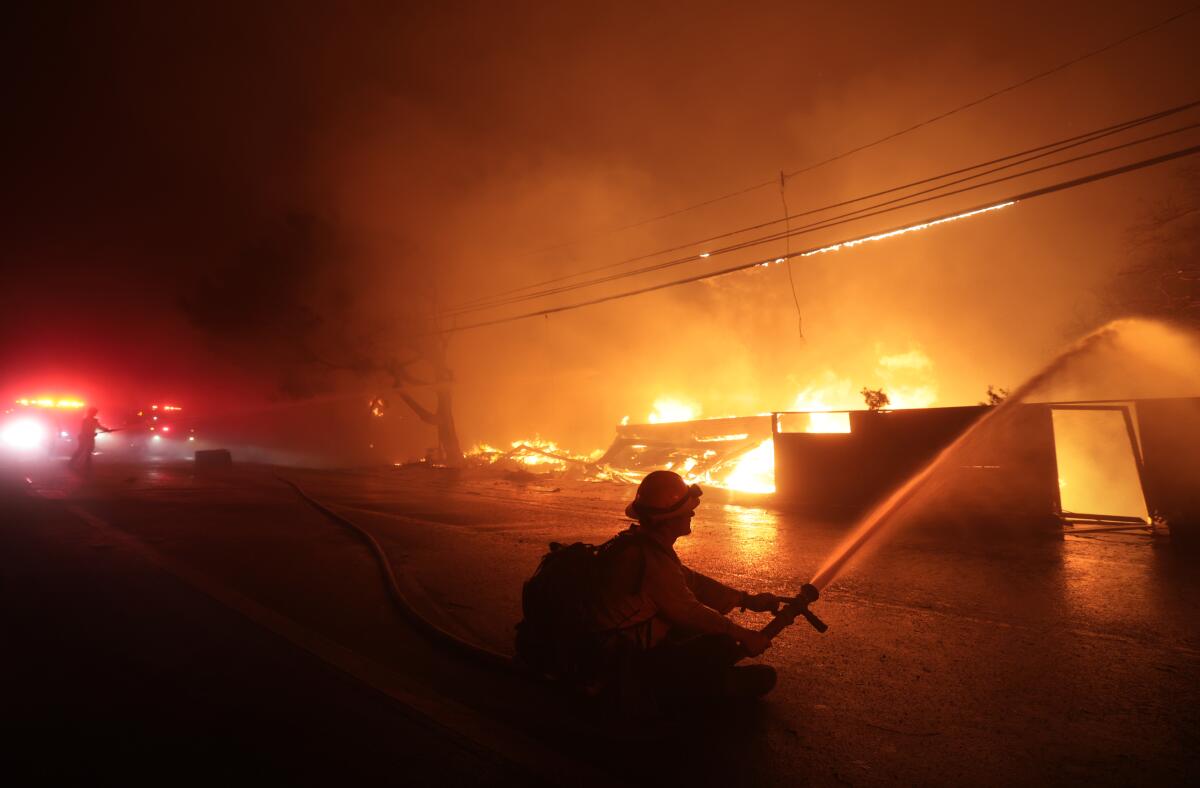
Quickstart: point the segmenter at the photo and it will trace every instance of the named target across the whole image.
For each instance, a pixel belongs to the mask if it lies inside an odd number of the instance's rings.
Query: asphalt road
[[[437,785],[539,783],[539,776],[350,676],[194,588],[114,532],[58,509],[20,498],[10,487],[0,501],[0,618],[4,623],[4,709],[0,749],[6,784],[241,784],[245,782],[355,784],[374,782]]]
[[[550,541],[601,541],[624,526],[619,514],[631,490],[616,485],[419,470],[322,471],[243,468],[224,476],[194,476],[186,466],[100,468],[94,480],[80,481],[54,468],[26,469],[31,512],[84,513],[160,556],[162,574],[196,578],[221,601],[222,589],[293,626],[292,644],[317,637],[324,647],[308,648],[307,663],[361,658],[374,667],[354,671],[353,687],[400,681],[408,720],[433,742],[468,741],[475,756],[554,781],[570,782],[573,774],[637,783],[665,777],[744,784],[1182,784],[1194,782],[1200,762],[1200,582],[1193,557],[1142,537],[1020,539],[968,530],[899,532],[827,589],[817,609],[831,629],[823,636],[800,624],[785,632],[763,658],[780,670],[780,685],[762,705],[674,723],[669,731],[645,723],[617,731],[543,689],[460,661],[422,640],[392,608],[370,555],[354,536],[300,502],[276,472],[369,531],[384,545],[410,599],[422,614],[467,640],[499,652],[509,652],[521,585]],[[683,561],[732,585],[794,593],[844,537],[846,526],[812,522],[757,506],[739,506],[706,495],[691,536],[677,545]],[[145,639],[153,624],[133,622],[118,632],[63,636],[77,654]],[[346,719],[347,741],[370,741],[378,718],[346,704],[316,716]],[[42,548],[29,548],[22,583],[42,582]],[[148,660],[169,675],[182,658],[169,650]],[[171,643],[204,635],[184,616]],[[318,708],[340,690],[305,690]],[[475,764],[423,745],[439,755],[429,763]],[[221,638],[229,649],[253,640],[249,632]],[[105,551],[84,551],[75,561],[94,565]],[[54,719],[76,719],[80,711],[65,703]],[[173,610],[178,601],[155,595],[154,603]],[[311,682],[281,673],[281,686]],[[203,664],[228,664],[230,657],[213,654]]]

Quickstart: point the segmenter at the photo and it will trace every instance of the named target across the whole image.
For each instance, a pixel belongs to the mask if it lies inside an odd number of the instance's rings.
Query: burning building
[[[931,521],[1001,522],[1037,528],[1065,523],[1072,527],[1146,530],[1168,523],[1175,538],[1189,541],[1200,522],[1200,397],[1095,401],[1012,403],[1005,415],[965,441],[959,440],[996,405],[885,410],[781,412],[752,416],[618,425],[613,443],[599,456],[566,459],[553,444],[517,444],[506,456],[525,457],[527,465],[573,462],[586,466],[594,477],[634,482],[653,469],[673,469],[688,480],[742,493],[771,494],[774,505],[828,518],[852,518],[863,514],[944,453],[932,504],[924,512]]]

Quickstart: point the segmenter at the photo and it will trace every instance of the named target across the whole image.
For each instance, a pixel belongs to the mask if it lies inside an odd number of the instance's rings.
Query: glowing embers
[[[470,462],[491,465],[504,464],[510,466],[527,467],[541,471],[563,471],[572,466],[586,465],[598,457],[600,452],[595,452],[589,456],[576,455],[560,447],[557,443],[537,437],[511,441],[511,448],[505,451],[486,443],[478,443],[464,454]]]
[[[928,222],[916,224],[875,235],[867,236],[823,247],[802,253],[799,257],[805,257],[832,252],[870,242],[874,242],[913,232],[924,230],[939,225],[975,216],[1014,205],[1016,201],[1011,201]]]
[[[512,442],[512,451],[507,455],[526,466],[550,465],[558,468],[564,467],[570,456],[559,447],[555,442],[534,437],[530,439],[525,439]]]
[[[569,473],[582,479],[637,484],[650,470],[663,469],[676,471],[688,482],[744,492],[766,494],[774,492],[774,445],[771,439],[756,438],[747,432],[693,438],[685,445],[656,440],[647,443],[618,440],[619,450],[597,451],[585,456],[572,454],[553,442],[537,438],[513,441],[511,449],[505,451],[487,444],[477,444],[465,454],[470,462],[538,473]],[[763,416],[762,421],[769,425],[769,420]],[[655,427],[660,431],[665,425]]]

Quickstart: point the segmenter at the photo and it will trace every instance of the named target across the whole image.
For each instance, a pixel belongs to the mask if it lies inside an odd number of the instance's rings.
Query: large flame
[[[697,404],[679,399],[666,397],[659,397],[654,403],[652,412],[647,416],[647,422],[652,424],[690,421],[699,417],[701,411]]]
[[[911,345],[903,351],[890,353],[877,346],[877,364],[867,379],[856,381],[827,369],[811,378],[783,409],[807,414],[806,433],[850,433],[849,411],[865,409],[863,388],[881,388],[889,397],[888,409],[932,407],[938,400],[938,390],[933,375],[933,363],[920,347]],[[774,493],[774,443],[770,438],[746,449],[747,434],[730,435],[703,439],[706,450],[691,457],[679,452],[660,467],[678,472],[687,482],[751,493]],[[627,468],[596,465],[603,452],[598,450],[590,455],[577,455],[567,451],[554,442],[536,437],[511,442],[511,449],[504,451],[479,443],[467,456],[479,461],[493,463],[502,460],[543,471],[564,471],[571,468],[584,472],[586,478],[636,483],[650,470],[645,467]],[[685,422],[701,418],[701,404],[676,395],[657,397],[645,421],[650,424]],[[735,453],[723,461],[717,451],[706,447],[711,446]],[[627,416],[620,423],[630,423]]]
[[[774,456],[774,445],[772,439],[767,439],[758,446],[743,455],[733,463],[729,473],[705,479],[709,484],[733,490],[755,493],[775,493]]]

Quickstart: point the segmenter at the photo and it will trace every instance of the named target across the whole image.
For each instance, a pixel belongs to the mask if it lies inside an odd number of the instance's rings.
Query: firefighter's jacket
[[[636,536],[606,562],[594,615],[594,625],[598,632],[612,633],[636,641],[641,647],[650,647],[660,642],[674,626],[698,633],[726,633],[731,623],[723,616],[742,600],[743,593],[684,566],[671,546],[656,537],[655,533],[633,525],[630,530]]]
[[[94,443],[96,438],[97,431],[106,429],[99,422],[96,418],[86,416],[82,419],[77,438],[80,443]]]

